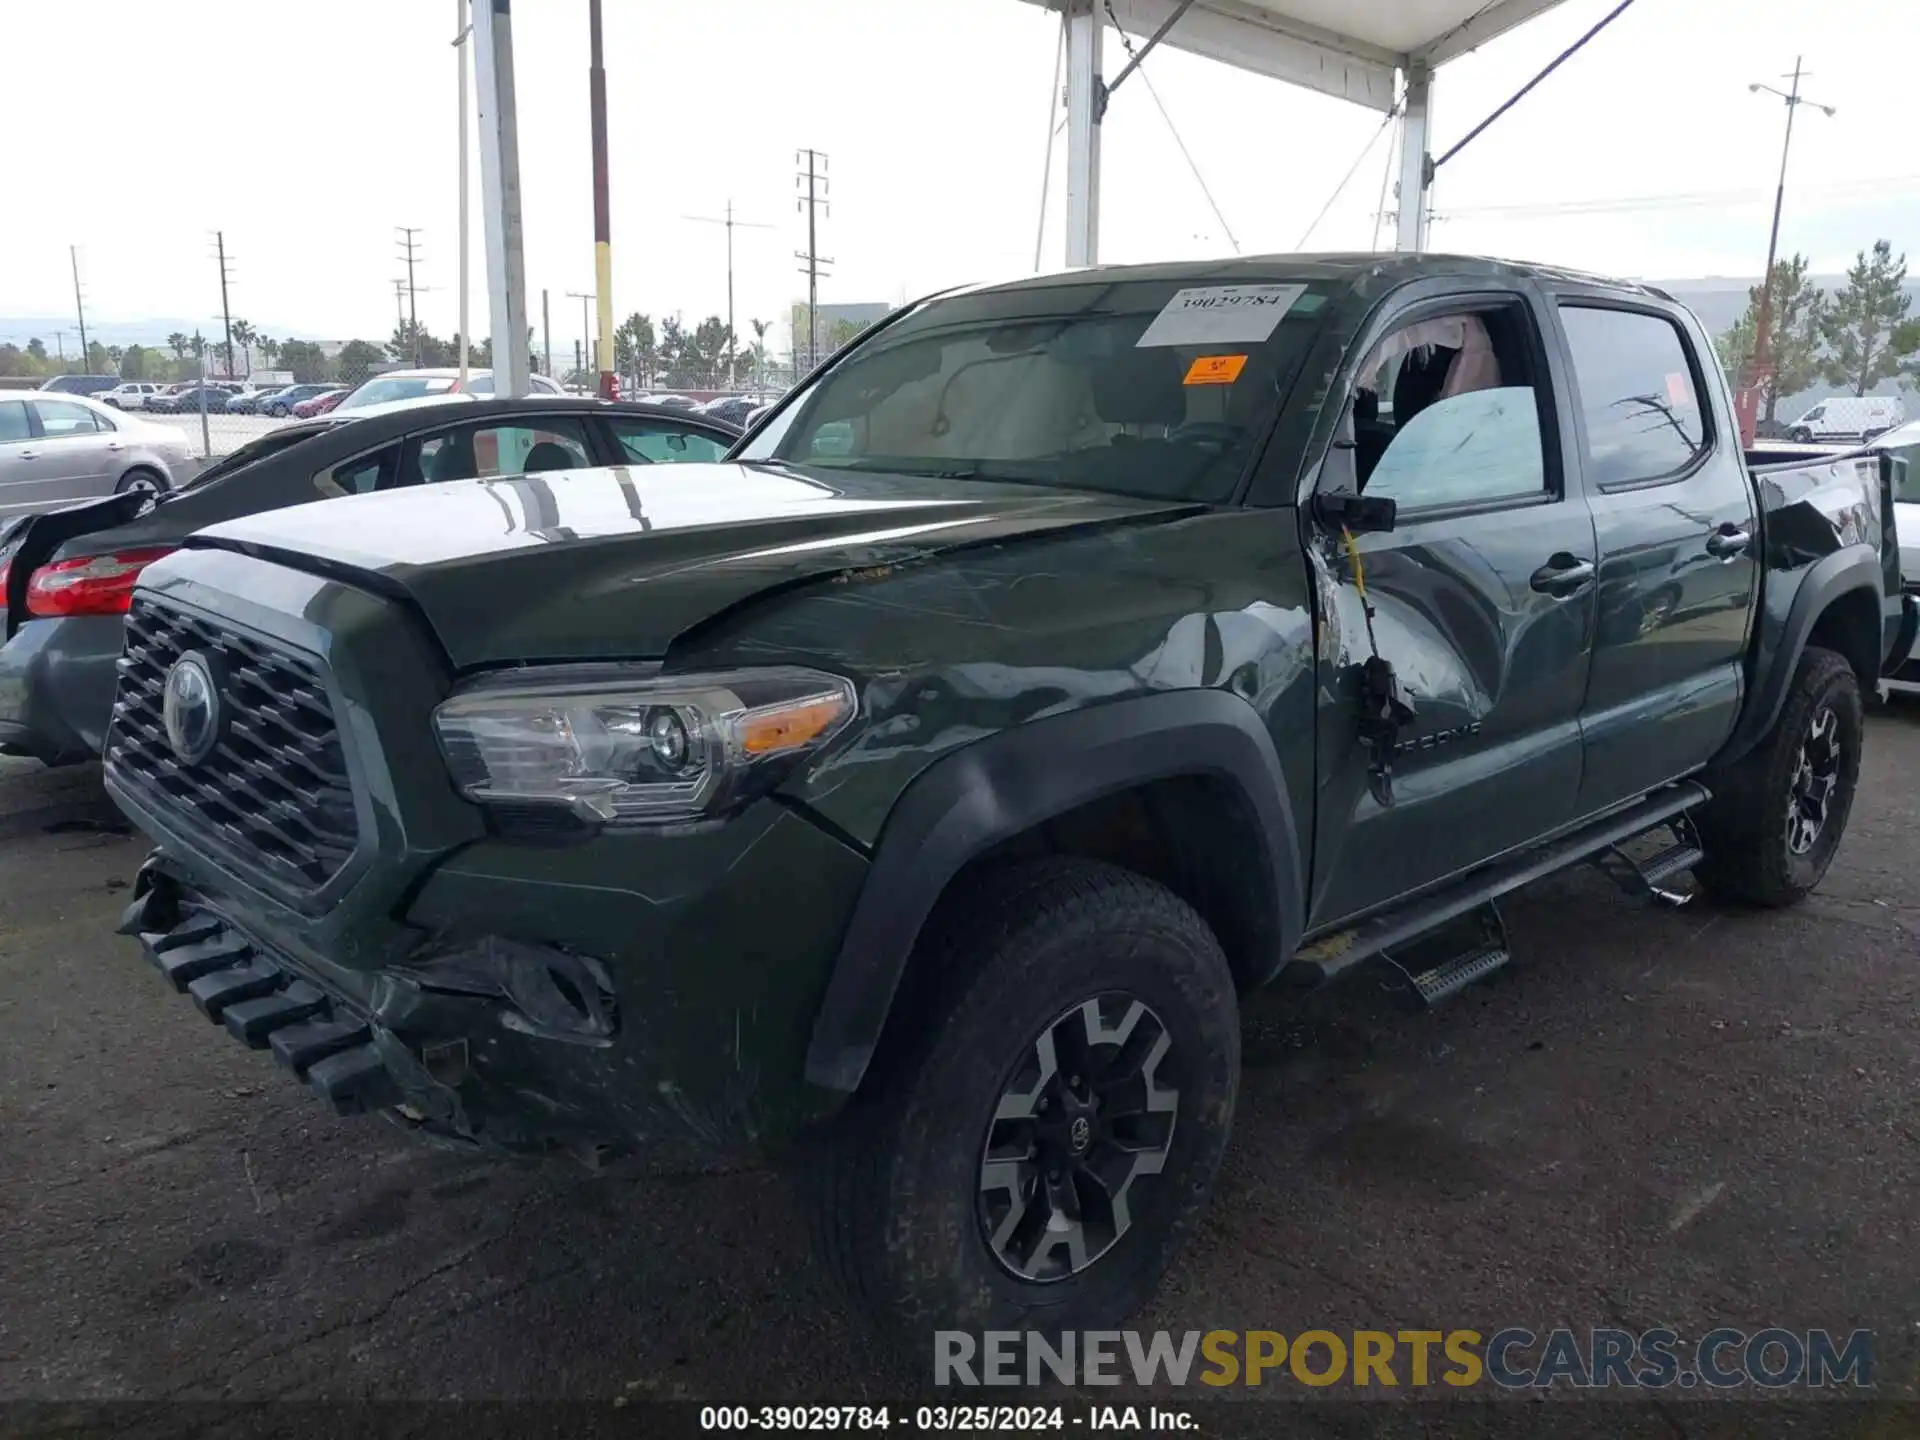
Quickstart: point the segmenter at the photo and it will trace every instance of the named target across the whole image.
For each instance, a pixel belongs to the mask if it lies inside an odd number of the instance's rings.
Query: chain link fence
[[[272,368],[260,363],[235,378],[215,372],[208,380],[157,384],[137,396],[124,396],[117,401],[122,408],[140,412],[144,418],[181,430],[194,457],[204,462],[226,455],[273,429],[330,409],[369,377],[398,366],[368,346],[306,344],[296,368]]]

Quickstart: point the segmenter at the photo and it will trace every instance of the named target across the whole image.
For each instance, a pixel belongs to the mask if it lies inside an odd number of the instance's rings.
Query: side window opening
[[[528,418],[525,424],[473,424],[423,437],[417,446],[417,482],[430,483],[592,467],[594,463],[580,422],[570,417]]]
[[[1686,471],[1708,448],[1705,417],[1695,380],[1696,368],[1680,331],[1667,316],[1642,311],[1566,303],[1560,309],[1586,432],[1589,476],[1595,485],[1629,484],[1674,478]]]
[[[1548,491],[1548,476],[1540,419],[1540,399],[1526,312],[1520,306],[1498,306],[1414,322],[1385,336],[1361,368],[1350,406],[1357,483],[1365,494],[1390,498],[1409,509],[1534,500]]]

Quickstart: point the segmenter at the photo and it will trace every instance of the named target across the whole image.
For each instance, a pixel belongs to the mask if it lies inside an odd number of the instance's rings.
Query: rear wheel
[[[1770,908],[1795,903],[1817,886],[1829,867],[1844,833],[1858,781],[1864,737],[1864,710],[1858,679],[1848,662],[1836,652],[1811,646],[1803,653],[1781,712],[1773,729],[1753,751],[1710,781],[1715,797],[1696,817],[1706,858],[1694,873],[1709,890],[1724,897]]]
[[[1809,443],[1812,439],[1812,434],[1810,430],[1804,427],[1795,427],[1789,433],[1789,438],[1796,443]]]
[[[1142,877],[1109,865],[1059,856],[996,871],[942,904],[915,959],[916,987],[859,1095],[813,1154],[810,1194],[822,1254],[856,1304],[882,1327],[1086,1329],[1119,1323],[1143,1301],[1204,1208],[1230,1129],[1239,1068],[1238,1014],[1231,972],[1211,931],[1182,900]]]
[[[156,499],[168,489],[165,479],[155,471],[144,467],[136,467],[127,471],[116,486],[116,494],[138,494]]]

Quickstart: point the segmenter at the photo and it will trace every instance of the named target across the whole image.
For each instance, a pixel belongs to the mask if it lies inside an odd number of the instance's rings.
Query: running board
[[[1655,901],[1673,907],[1685,906],[1692,898],[1691,893],[1669,888],[1667,882],[1694,869],[1704,859],[1704,852],[1690,814],[1684,813],[1667,822],[1673,837],[1671,845],[1643,859],[1629,854],[1622,845],[1615,845],[1593,857],[1592,863],[1631,896]]]
[[[1467,916],[1445,924],[1404,946],[1381,952],[1381,959],[1403,980],[1405,994],[1419,1009],[1430,1009],[1507,965],[1512,957],[1504,920],[1496,903],[1489,901]]]
[[[1705,786],[1689,780],[1664,789],[1629,806],[1592,821],[1567,834],[1475,870],[1439,890],[1307,943],[1281,971],[1277,982],[1288,987],[1309,988],[1331,981],[1361,962],[1413,940],[1505,894],[1592,857],[1668,823],[1711,798]]]

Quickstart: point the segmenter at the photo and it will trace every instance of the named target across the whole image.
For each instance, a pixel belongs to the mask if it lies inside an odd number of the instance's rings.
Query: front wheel
[[[1708,781],[1715,797],[1697,816],[1705,858],[1694,874],[1707,889],[1726,898],[1769,908],[1795,904],[1818,885],[1831,863],[1845,831],[1858,781],[1864,740],[1864,709],[1859,680],[1845,658],[1830,650],[1809,646],[1801,657],[1780,715],[1770,733],[1747,755]]]
[[[1231,971],[1211,931],[1184,902],[1157,884],[1112,865],[1061,857],[1006,867],[943,902],[916,957],[913,985],[859,1096],[823,1137],[815,1154],[810,1195],[821,1253],[854,1302],[885,1330],[919,1334],[930,1328],[1079,1330],[1119,1324],[1142,1302],[1203,1210],[1230,1131],[1239,1070],[1238,1011]]]

